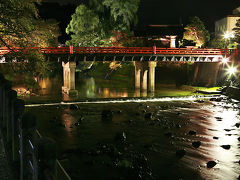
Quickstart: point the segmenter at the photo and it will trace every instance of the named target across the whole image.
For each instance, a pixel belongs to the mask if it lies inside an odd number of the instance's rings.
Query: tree
[[[72,16],[72,18],[66,30],[66,34],[71,34],[71,40],[67,42],[68,45],[72,44],[75,46],[111,46],[112,44],[111,37],[115,35],[117,31],[118,32],[122,32],[129,33],[132,25],[136,25],[137,21],[137,12],[140,0],[90,0],[88,6],[82,4],[77,7],[75,12]]]
[[[189,20],[190,21],[188,25],[184,28],[185,30],[183,38],[184,39],[195,42],[196,44],[196,46],[201,47],[207,42],[210,40],[210,35],[208,31],[206,29],[203,22],[201,21],[199,17],[195,16],[194,17],[190,17]]]
[[[234,34],[234,39],[233,39],[235,43],[238,43],[239,45],[240,41],[240,18],[238,19],[237,19],[235,28],[233,28]]]
[[[11,63],[15,71],[28,71],[35,75],[41,75],[45,72],[48,67],[48,63],[43,55],[36,50],[30,51],[27,53],[17,52],[16,53],[12,47],[17,47],[38,46],[44,46],[53,44],[57,44],[56,43],[59,32],[56,22],[51,21],[45,21],[40,18],[38,14],[38,9],[36,8],[36,4],[41,2],[37,0],[35,1],[29,0],[0,0],[0,46],[4,46],[9,48],[13,52],[5,55],[7,61],[11,61],[14,59],[20,62],[27,61],[29,63]]]

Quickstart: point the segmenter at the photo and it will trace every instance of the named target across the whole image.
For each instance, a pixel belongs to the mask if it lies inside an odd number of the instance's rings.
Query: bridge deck
[[[195,48],[166,48],[146,47],[75,47],[69,46],[71,47],[28,47],[24,48],[18,47],[14,47],[10,49],[6,47],[0,47],[0,55],[3,55],[14,52],[22,52],[27,53],[32,50],[37,50],[44,54],[53,55],[74,55],[80,57],[79,61],[83,60],[92,61],[93,59],[98,61],[107,60],[138,60],[145,60],[150,61],[154,60],[161,61],[202,61],[211,62],[220,61],[223,57],[231,55],[229,50],[223,49],[217,49]]]

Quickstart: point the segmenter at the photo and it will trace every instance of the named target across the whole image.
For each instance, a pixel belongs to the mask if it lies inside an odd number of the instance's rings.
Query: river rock
[[[74,104],[71,104],[69,108],[72,110],[78,110],[79,109],[78,105]]]
[[[179,150],[176,151],[176,155],[178,158],[182,158],[186,153],[187,152],[183,149]]]
[[[214,118],[218,121],[222,121],[223,118],[221,117],[216,117]]]
[[[153,117],[152,113],[146,113],[144,116],[144,118],[148,119],[152,119],[152,115]]]
[[[221,145],[221,147],[227,150],[229,150],[231,147],[231,145]]]
[[[196,131],[190,130],[188,134],[191,135],[196,135]]]
[[[82,123],[84,121],[84,117],[80,116],[79,120],[78,118],[78,123]]]
[[[115,138],[115,140],[122,143],[126,141],[126,133],[124,132],[119,132],[121,133],[116,133]]]
[[[208,100],[213,101],[220,102],[224,99],[221,97],[219,98],[211,98]]]
[[[219,137],[214,136],[213,139],[219,139]]]
[[[240,127],[240,123],[236,123],[235,125],[238,129]]]
[[[214,161],[211,161],[207,162],[207,168],[213,168],[217,163]]]
[[[78,126],[81,124],[78,122],[77,122],[73,125]]]
[[[193,143],[192,141],[192,146],[196,148],[200,147],[201,143],[200,141],[194,141]]]
[[[117,110],[116,112],[117,114],[121,114],[122,112],[122,110]]]
[[[102,114],[102,121],[108,122],[112,121],[113,114],[111,110],[103,110],[101,116]]]
[[[240,137],[238,137],[238,141],[240,141]]]
[[[200,103],[204,103],[204,100],[196,100],[196,102]]]

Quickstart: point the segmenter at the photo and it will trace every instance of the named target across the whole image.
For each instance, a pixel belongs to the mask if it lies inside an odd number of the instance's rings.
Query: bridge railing
[[[162,54],[167,55],[167,54],[172,55],[182,55],[186,54],[191,55],[222,55],[229,56],[231,53],[231,51],[227,49],[220,49],[198,48],[158,48],[154,46],[155,47],[75,47],[69,46],[71,47],[28,47],[24,48],[16,47],[11,47],[13,48],[9,49],[6,47],[0,47],[0,55],[2,55],[13,52],[17,52],[21,51],[26,52],[29,50],[38,50],[42,53],[49,54],[154,54],[158,55]]]
[[[36,120],[35,116],[30,113],[24,113],[24,101],[17,98],[17,92],[11,89],[11,83],[8,81],[0,74],[0,133],[2,134],[3,140],[9,162],[18,163],[20,164],[19,169],[15,169],[15,171],[19,171],[20,176],[19,177],[20,180],[39,180],[43,179],[54,180],[69,180],[71,179],[66,173],[59,162],[56,158],[56,146],[54,141],[43,137],[39,137],[39,133],[36,129]]]

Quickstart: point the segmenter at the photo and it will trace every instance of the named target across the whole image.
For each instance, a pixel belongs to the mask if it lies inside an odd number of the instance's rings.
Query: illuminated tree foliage
[[[137,12],[140,0],[90,0],[88,6],[82,4],[77,7],[75,12],[72,16],[72,19],[69,24],[66,30],[67,34],[71,34],[71,40],[66,43],[68,44],[72,44],[75,46],[113,46],[111,39],[117,33],[115,32],[120,32],[129,33],[132,26],[136,25],[137,21]]]
[[[28,71],[35,75],[40,75],[44,73],[48,68],[48,64],[42,54],[35,50],[27,53],[17,52],[11,47],[17,47],[38,46],[49,46],[57,44],[57,38],[59,34],[59,30],[56,22],[52,20],[45,21],[40,18],[38,14],[38,9],[36,8],[36,4],[41,2],[37,0],[0,0],[0,47],[4,46],[9,48],[13,52],[5,55],[7,61],[17,60],[18,62],[22,62],[27,60],[28,63],[12,63],[13,69],[16,71],[21,71],[25,72]]]
[[[210,40],[210,35],[208,31],[206,29],[203,22],[198,18],[200,17],[193,16],[195,17],[190,17],[190,21],[188,25],[184,28],[185,30],[183,38],[184,39],[195,42],[196,44],[196,46],[201,47],[207,42]]]
[[[45,46],[56,45],[57,38],[60,33],[58,26],[56,22],[52,20],[45,21],[40,19],[38,15],[38,11],[35,4],[32,0],[1,0],[0,7],[0,45],[9,47],[14,46]]]
[[[9,46],[13,44],[16,45],[21,45],[24,43],[21,41],[27,37],[28,33],[32,31],[34,27],[33,22],[34,22],[34,18],[37,18],[38,14],[37,15],[37,10],[34,4],[31,0],[1,0],[0,7],[0,37],[1,45]]]
[[[239,45],[240,41],[240,18],[236,21],[236,25],[234,29],[233,27],[234,35],[234,42],[238,43]]]

